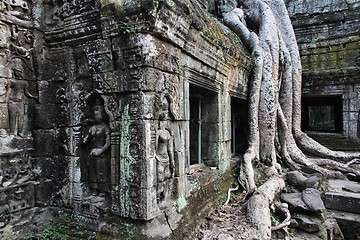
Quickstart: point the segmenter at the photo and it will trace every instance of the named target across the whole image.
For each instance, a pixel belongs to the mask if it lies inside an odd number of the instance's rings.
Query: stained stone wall
[[[34,109],[39,100],[38,85],[36,75],[37,60],[35,56],[36,37],[40,34],[34,28],[32,5],[28,2],[20,0],[15,1],[0,1],[0,228],[4,228],[13,219],[20,218],[26,209],[31,209],[37,204],[49,200],[44,196],[39,196],[40,188],[47,183],[39,181],[39,172],[35,171],[36,167],[33,156],[35,147],[33,143],[33,136],[32,127],[34,116]],[[43,171],[44,176],[50,173]]]
[[[359,139],[360,135],[360,68],[359,37],[360,1],[356,0],[346,1],[339,0],[323,1],[307,1],[297,0],[297,1],[287,1],[288,9],[292,16],[292,20],[299,45],[303,68],[303,97],[306,101],[307,98],[314,102],[319,101],[319,106],[321,101],[322,97],[329,97],[330,101],[334,97],[340,97],[340,103],[342,112],[340,133],[348,137]]]
[[[207,12],[214,10],[212,5],[201,1],[107,1],[91,0],[81,1],[39,0],[33,1],[19,0],[13,1],[1,0],[0,5],[0,115],[1,147],[0,206],[0,230],[13,225],[19,230],[24,222],[34,220],[39,209],[68,209],[75,214],[91,219],[101,219],[105,216],[146,220],[163,218],[172,219],[187,205],[186,200],[191,195],[188,174],[194,167],[190,161],[191,129],[190,109],[194,108],[191,98],[210,99],[202,102],[200,119],[203,123],[201,166],[215,167],[220,174],[229,170],[231,160],[232,122],[231,100],[246,101],[247,83],[251,68],[249,55],[239,39]]]

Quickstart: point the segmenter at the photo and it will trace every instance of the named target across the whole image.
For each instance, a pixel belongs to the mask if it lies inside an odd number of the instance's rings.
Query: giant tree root
[[[261,239],[271,239],[271,214],[270,207],[273,202],[275,198],[285,186],[285,182],[284,182],[283,178],[277,175],[270,177],[267,181],[256,190],[253,195],[248,201],[247,208],[247,215],[249,222],[253,224],[253,225],[258,231],[259,236],[264,237]]]

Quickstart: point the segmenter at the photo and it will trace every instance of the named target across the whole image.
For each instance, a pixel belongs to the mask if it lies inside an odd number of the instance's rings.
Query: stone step
[[[343,180],[336,180],[330,179],[327,183],[327,189],[324,196],[324,202],[326,208],[336,210],[354,213],[360,213],[360,183],[351,181]]]
[[[354,139],[349,139],[341,135],[336,134],[332,135],[324,135],[308,133],[309,136],[323,145],[333,150],[346,151],[360,151],[360,141],[352,140]]]
[[[328,210],[326,215],[330,216],[335,219],[337,223],[340,228],[342,233],[345,240],[353,240],[360,239],[360,214],[351,213],[347,212],[332,210]]]

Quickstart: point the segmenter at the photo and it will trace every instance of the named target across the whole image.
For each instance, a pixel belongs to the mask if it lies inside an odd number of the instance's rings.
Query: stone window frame
[[[302,96],[302,129],[305,131],[319,132],[330,133],[343,133],[343,100],[342,95],[326,95],[324,96]],[[335,128],[331,129],[311,128],[309,123],[310,119],[310,107],[314,106],[321,106],[319,107],[327,106],[331,106],[334,110],[334,127]]]

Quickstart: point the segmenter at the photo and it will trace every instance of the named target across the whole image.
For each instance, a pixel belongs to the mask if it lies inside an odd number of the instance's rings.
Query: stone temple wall
[[[305,101],[303,109],[303,113],[307,114],[310,110],[305,108],[312,106],[314,110],[317,106],[323,106],[321,115],[326,114],[327,105],[334,109],[331,114],[340,115],[338,118],[329,117],[331,121],[339,122],[332,126],[322,129],[320,122],[317,126],[314,122],[316,117],[310,117],[310,122],[307,115],[303,117],[303,123],[305,123],[305,130],[320,130],[339,133],[351,138],[360,139],[360,55],[359,51],[360,47],[359,27],[360,11],[360,1],[356,0],[347,1],[339,0],[316,1],[299,0],[295,1],[287,1],[287,5],[290,13],[299,45],[303,68],[303,97]]]
[[[236,36],[206,12],[207,3],[195,1],[166,1],[32,0],[0,0],[0,129],[1,133],[0,146],[0,231],[10,225],[19,230],[49,208],[64,209],[90,219],[102,219],[106,215],[149,221],[164,216],[164,212],[180,212],[187,205],[186,200],[191,194],[188,174],[196,167],[215,167],[221,174],[229,169],[232,155],[236,148],[234,141],[235,128],[240,129],[244,123],[234,122],[233,117],[246,116],[246,108],[242,107],[247,95],[247,84],[251,66],[249,55]],[[191,160],[193,147],[196,151],[195,160]]]
[[[35,135],[33,126],[35,118],[35,107],[40,102],[39,95],[38,73],[39,59],[35,56],[42,48],[37,48],[38,40],[43,35],[34,26],[35,13],[32,9],[37,7],[26,1],[18,0],[16,1],[0,1],[0,229],[4,228],[14,219],[20,219],[23,213],[28,209],[33,209],[36,205],[41,206],[50,200],[42,190],[44,186],[48,184],[47,178],[51,177],[55,181],[62,181],[64,173],[59,172],[55,173],[47,169],[40,169],[40,162],[46,158],[35,160],[36,148],[33,140]],[[52,160],[62,162],[54,153]],[[44,140],[38,149],[43,148],[46,144]],[[35,211],[28,211],[29,216]],[[53,164],[49,161],[48,167]],[[60,190],[53,188],[54,191]]]

